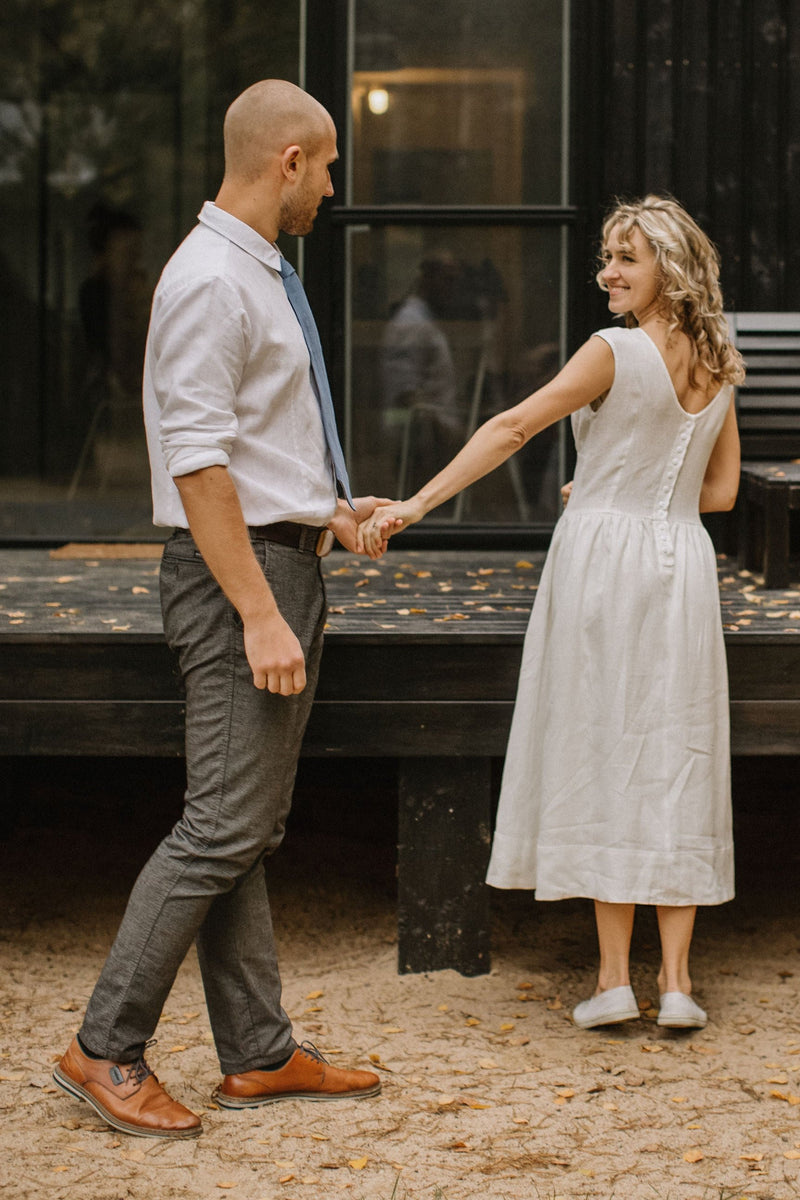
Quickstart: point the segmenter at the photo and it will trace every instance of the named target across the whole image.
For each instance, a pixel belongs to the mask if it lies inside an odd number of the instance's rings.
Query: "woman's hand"
[[[421,519],[426,514],[421,504],[412,500],[402,502],[398,501],[376,507],[371,516],[361,523],[358,530],[358,553],[365,553],[371,558],[379,558],[389,537]]]
[[[565,509],[570,497],[573,485],[573,481],[570,481],[561,487],[560,492],[563,506]]]

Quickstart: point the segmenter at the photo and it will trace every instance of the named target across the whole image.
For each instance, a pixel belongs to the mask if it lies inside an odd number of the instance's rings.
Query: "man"
[[[297,1046],[284,1010],[262,860],[282,841],[303,733],[317,680],[325,607],[319,559],[334,534],[353,551],[358,521],[371,513],[376,500],[337,501],[336,484],[350,497],[323,372],[297,304],[288,267],[274,244],[280,231],[299,236],[310,232],[322,198],[334,194],[328,170],[337,157],[335,128],[327,110],[296,86],[272,79],[255,84],[234,101],[224,118],[225,176],[215,203],[205,203],[197,225],[168,262],[154,296],[145,365],[144,401],[156,524],[176,527],[164,550],[160,577],[166,639],[177,653],[186,690],[187,790],[183,815],[146,864],[134,887],[120,930],[87,1008],[83,1026],[53,1075],[60,1087],[90,1103],[115,1129],[142,1136],[189,1137],[202,1131],[199,1118],[169,1096],[144,1061],[144,1052],[183,958],[195,939],[211,1023],[224,1080],[215,1099],[226,1108],[250,1107],[288,1098],[330,1099],[376,1095],[381,1084],[374,1072],[334,1069],[313,1047]]]

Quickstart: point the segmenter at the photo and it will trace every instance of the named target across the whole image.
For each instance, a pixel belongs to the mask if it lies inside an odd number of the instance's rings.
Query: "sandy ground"
[[[0,1188],[8,1198],[48,1197],[54,1200],[153,1200],[230,1195],[236,1200],[309,1200],[341,1196],[359,1200],[437,1200],[618,1197],[624,1200],[779,1200],[800,1195],[800,932],[797,889],[800,823],[795,763],[749,761],[738,766],[736,806],[738,897],[732,904],[700,914],[694,953],[695,994],[711,1016],[706,1030],[683,1035],[657,1029],[653,1009],[658,952],[652,915],[644,909],[636,922],[634,983],[643,1019],[611,1029],[582,1033],[570,1022],[571,1007],[591,991],[595,946],[590,905],[582,901],[538,905],[525,894],[498,894],[494,903],[494,959],[491,974],[469,980],[451,972],[399,977],[396,966],[391,793],[384,777],[315,780],[299,799],[286,842],[270,867],[271,893],[281,949],[285,1003],[300,1039],[312,1040],[337,1063],[376,1067],[384,1087],[378,1099],[325,1104],[290,1102],[240,1114],[214,1108],[211,1096],[219,1077],[195,959],[187,960],[167,1005],[149,1060],[173,1095],[202,1115],[205,1133],[197,1140],[174,1143],[116,1135],[84,1105],[53,1086],[50,1070],[74,1034],[138,868],[175,813],[179,766],[42,763],[15,790],[18,818],[2,849],[0,1013]]]

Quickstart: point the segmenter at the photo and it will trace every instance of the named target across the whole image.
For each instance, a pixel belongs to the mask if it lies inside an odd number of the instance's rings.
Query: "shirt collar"
[[[265,239],[250,226],[225,210],[220,208],[213,201],[206,201],[198,217],[199,221],[230,241],[261,262],[275,270],[280,271],[281,255],[277,247]]]

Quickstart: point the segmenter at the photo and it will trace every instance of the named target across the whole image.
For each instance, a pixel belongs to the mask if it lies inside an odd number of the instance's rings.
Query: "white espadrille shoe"
[[[659,1026],[670,1028],[704,1028],[707,1022],[707,1014],[690,996],[680,992],[668,992],[660,996],[660,1007],[657,1020]]]
[[[577,1005],[573,1011],[573,1020],[580,1028],[587,1029],[621,1022],[638,1018],[640,1014],[634,994],[629,985],[604,991]]]

